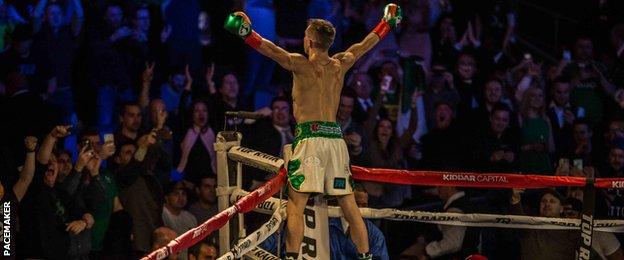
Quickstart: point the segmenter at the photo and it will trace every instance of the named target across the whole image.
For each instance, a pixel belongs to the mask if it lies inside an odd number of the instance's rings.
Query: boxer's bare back
[[[288,53],[289,61],[287,65],[281,64],[285,68],[291,70],[293,74],[293,112],[297,123],[301,123],[311,121],[316,121],[335,122],[338,108],[340,94],[344,81],[344,77],[346,73],[351,67],[356,59],[378,42],[376,37],[372,36],[366,38],[364,41],[351,47],[347,51],[336,54],[331,57],[325,52],[308,51],[309,58],[297,53]],[[306,29],[306,39],[310,33]],[[266,49],[272,47],[265,45]]]
[[[299,123],[311,121],[320,121],[335,122],[336,113],[338,109],[339,98],[345,73],[340,66],[340,61],[332,58],[327,57],[325,61],[311,61],[303,62],[305,69],[297,70],[293,75],[293,89],[292,93],[293,99],[293,110],[296,121]]]

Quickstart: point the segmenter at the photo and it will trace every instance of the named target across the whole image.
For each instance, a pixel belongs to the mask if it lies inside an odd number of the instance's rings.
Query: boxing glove
[[[374,28],[373,33],[377,34],[380,38],[384,38],[387,33],[394,28],[398,26],[401,21],[402,17],[402,12],[400,6],[391,3],[385,6],[384,11],[384,15],[378,25]]]
[[[225,30],[244,39],[246,44],[254,48],[258,48],[262,41],[262,37],[251,29],[251,21],[245,13],[241,12],[236,12],[229,15],[225,22],[224,26]]]

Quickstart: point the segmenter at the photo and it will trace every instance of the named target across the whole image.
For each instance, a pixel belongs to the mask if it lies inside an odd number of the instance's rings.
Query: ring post
[[[230,148],[234,146],[239,146],[242,138],[242,134],[234,131],[222,131],[217,134],[216,141],[214,145],[217,159],[217,185],[218,207],[218,211],[221,212],[230,206],[229,199],[232,187],[230,183],[234,183],[238,184],[239,180],[230,181],[229,169],[230,165],[228,161],[227,153]],[[230,222],[219,229],[219,253],[222,255],[230,251]],[[237,165],[236,169],[238,170],[241,166]],[[236,177],[238,177],[238,171]]]
[[[591,259],[593,229],[594,223],[595,195],[594,178],[595,177],[591,176],[586,179],[586,184],[584,188],[583,195],[583,206],[581,218],[580,229],[580,234],[579,245],[577,253],[578,255],[577,259],[583,260],[587,260]]]

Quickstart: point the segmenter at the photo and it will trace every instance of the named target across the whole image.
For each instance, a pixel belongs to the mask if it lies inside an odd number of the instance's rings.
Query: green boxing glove
[[[382,19],[372,32],[376,34],[381,38],[379,39],[384,38],[387,33],[391,30],[399,25],[401,21],[402,17],[402,12],[400,6],[393,4],[388,4],[384,9],[384,15]]]
[[[229,15],[225,22],[224,26],[225,30],[244,39],[246,44],[254,48],[258,48],[262,42],[262,37],[257,34],[256,32],[251,29],[251,24],[250,20],[246,14],[242,12],[236,12]]]

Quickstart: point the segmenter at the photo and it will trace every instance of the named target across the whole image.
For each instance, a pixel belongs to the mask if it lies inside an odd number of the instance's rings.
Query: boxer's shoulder
[[[340,62],[340,64],[344,71],[348,70],[354,63],[355,61],[355,57],[353,53],[349,51],[344,51],[346,52],[341,52],[334,55],[332,57]]]
[[[310,61],[303,55],[298,53],[290,53],[290,59],[291,63],[293,66],[293,71],[300,71],[310,65]]]

